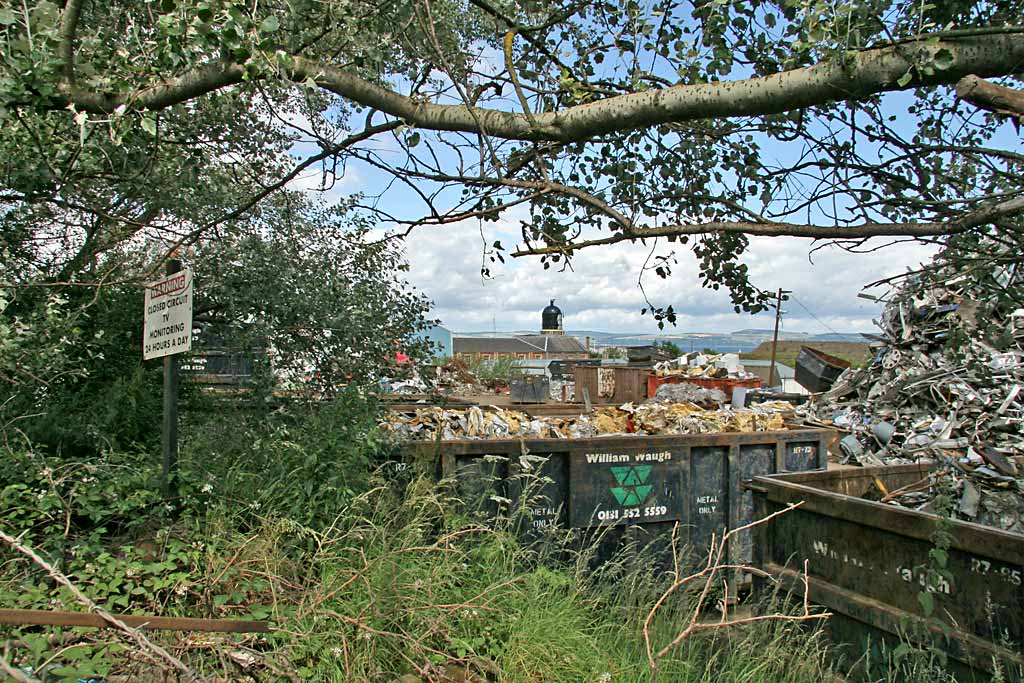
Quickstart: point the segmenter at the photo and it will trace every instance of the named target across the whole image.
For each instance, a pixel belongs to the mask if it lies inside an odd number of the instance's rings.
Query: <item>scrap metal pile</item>
[[[745,371],[741,363],[738,355],[729,353],[720,354],[689,353],[675,359],[654,364],[655,373],[659,376],[679,376],[695,378],[751,378],[756,376]]]
[[[871,365],[843,372],[833,387],[803,408],[807,424],[833,426],[846,433],[839,443],[845,461],[863,465],[894,464],[922,460],[936,462],[945,474],[889,500],[916,509],[931,510],[938,482],[953,487],[956,517],[1024,534],[1024,311],[1013,295],[1022,291],[1019,272],[1012,265],[985,276],[959,273],[954,264],[940,256],[931,271],[911,279],[890,297],[879,325],[882,330]]]
[[[794,408],[788,403],[771,402],[744,409],[706,410],[690,403],[665,404],[659,403],[602,408],[591,413],[570,417],[532,417],[524,413],[495,407],[488,412],[476,406],[465,410],[444,410],[437,407],[419,409],[412,415],[390,414],[380,426],[403,440],[430,440],[436,438],[439,430],[443,440],[470,439],[531,438],[583,438],[617,435],[674,435],[725,432],[751,432],[783,429]]]
[[[450,395],[472,395],[508,393],[508,381],[503,378],[480,378],[472,371],[463,359],[449,359],[446,363],[434,367],[434,374],[433,383],[435,391]]]
[[[653,402],[686,403],[692,403],[705,408],[719,408],[729,400],[721,390],[704,388],[694,384],[683,382],[678,384],[664,384],[658,387],[655,396],[649,400]]]

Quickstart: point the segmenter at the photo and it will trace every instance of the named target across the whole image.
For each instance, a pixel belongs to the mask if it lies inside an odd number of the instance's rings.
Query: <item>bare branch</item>
[[[83,0],[68,0],[62,13],[59,34],[60,43],[59,48],[59,54],[63,62],[63,70],[65,79],[70,83],[75,83],[74,58],[74,43]]]
[[[704,603],[717,576],[722,570],[738,569],[750,572],[766,578],[773,578],[762,570],[744,565],[724,564],[723,559],[732,537],[741,532],[765,523],[802,505],[802,500],[755,521],[724,533],[718,542],[713,537],[704,569],[674,582],[653,605],[643,625],[643,633],[647,659],[656,679],[660,660],[696,631],[701,630],[726,628],[738,625],[772,620],[791,621],[805,621],[829,618],[831,613],[814,613],[810,612],[808,570],[808,562],[804,562],[804,583],[803,610],[801,614],[789,614],[779,613],[730,619],[723,608],[722,619],[716,622],[699,622]],[[704,582],[688,624],[673,640],[657,652],[653,651],[650,636],[650,625],[666,600],[682,586],[703,577]]]
[[[0,670],[8,675],[16,683],[40,683],[42,682],[14,667],[4,658],[0,655]]]
[[[204,682],[205,678],[186,665],[163,648],[151,642],[139,630],[129,626],[98,605],[78,589],[69,578],[55,568],[30,548],[21,543],[18,539],[0,529],[0,539],[44,569],[51,578],[68,589],[77,602],[102,618],[112,626],[126,634],[137,646],[169,663],[190,681]]]
[[[716,233],[739,233],[753,236],[794,237],[813,239],[854,239],[876,237],[931,237],[958,234],[974,228],[990,224],[1000,218],[1024,212],[1024,196],[968,213],[956,219],[940,222],[904,223],[867,223],[850,226],[826,226],[786,223],[725,222],[721,221],[689,225],[674,225],[646,228],[637,228],[628,233],[620,233],[607,237],[560,245],[522,249],[512,253],[514,257],[570,252],[590,247],[640,239]]]

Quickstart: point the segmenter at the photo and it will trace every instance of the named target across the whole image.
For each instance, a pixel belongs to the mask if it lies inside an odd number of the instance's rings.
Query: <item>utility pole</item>
[[[781,316],[783,312],[782,307],[784,295],[792,292],[779,287],[777,295],[776,315],[774,328],[769,376],[769,387],[774,386],[778,336]]]

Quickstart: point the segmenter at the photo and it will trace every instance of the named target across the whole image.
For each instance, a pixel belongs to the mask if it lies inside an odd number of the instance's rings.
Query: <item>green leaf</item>
[[[420,134],[417,132],[412,132],[407,138],[407,147],[412,148],[418,145],[420,141]]]
[[[897,84],[901,87],[905,87],[910,83],[913,78],[912,72],[908,70],[905,74],[904,74],[897,80]]]
[[[154,137],[156,137],[157,131],[157,126],[154,116],[146,114],[142,117],[140,121],[141,126],[145,132]]]
[[[10,25],[16,23],[17,19],[15,13],[10,9],[5,7],[0,9],[0,24],[5,25]]]
[[[922,592],[918,594],[917,599],[922,609],[922,611],[925,617],[930,617],[934,612],[934,599],[932,594],[928,592]]]
[[[892,657],[893,661],[898,662],[913,652],[913,648],[906,643],[901,643],[892,651]]]
[[[278,17],[274,15],[271,15],[264,19],[260,26],[260,31],[263,33],[274,33],[279,29],[280,25]]]
[[[954,57],[952,53],[949,49],[943,48],[937,51],[933,60],[934,68],[941,71],[947,70],[953,66],[954,62]]]

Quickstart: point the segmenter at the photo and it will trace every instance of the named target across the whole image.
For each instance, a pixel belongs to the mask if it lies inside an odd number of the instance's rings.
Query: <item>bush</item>
[[[365,395],[357,388],[348,387],[331,402],[315,405],[299,403],[287,404],[271,412],[260,406],[201,405],[188,412],[181,445],[181,470],[213,491],[225,514],[240,510],[249,510],[257,516],[274,516],[288,519],[305,526],[324,526],[330,524],[355,495],[365,490],[373,468],[394,451],[395,446],[383,438],[377,427],[378,405],[373,397]]]

